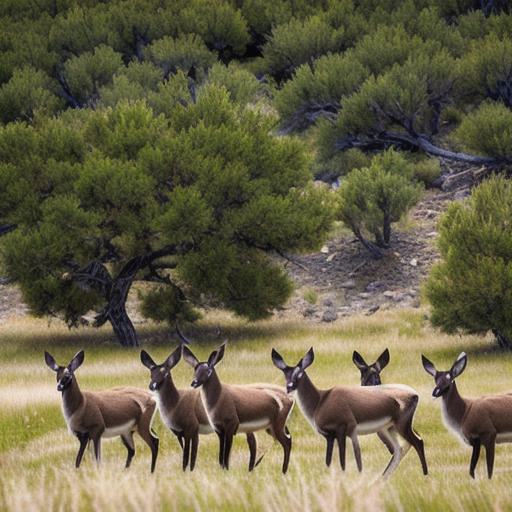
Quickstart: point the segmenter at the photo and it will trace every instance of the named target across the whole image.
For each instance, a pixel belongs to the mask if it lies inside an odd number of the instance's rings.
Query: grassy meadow
[[[421,367],[420,355],[423,351],[442,369],[447,369],[460,351],[465,350],[469,357],[468,367],[458,382],[463,396],[512,390],[512,357],[493,351],[490,338],[447,336],[430,329],[423,310],[397,310],[346,319],[330,325],[275,319],[253,325],[218,312],[208,316],[188,335],[198,342],[192,349],[203,360],[221,340],[215,336],[218,323],[231,342],[217,370],[222,381],[233,383],[267,382],[283,384],[284,377],[270,362],[270,349],[275,346],[287,361],[296,362],[312,344],[317,356],[308,373],[319,388],[340,384],[358,385],[359,373],[350,360],[355,348],[370,362],[389,346],[392,361],[383,373],[383,382],[411,384],[421,396],[414,427],[424,439],[430,474],[424,478],[416,453],[411,449],[392,477],[385,482],[379,477],[389,459],[388,452],[375,435],[362,437],[363,474],[356,471],[351,444],[347,442],[347,472],[341,473],[336,450],[331,468],[325,467],[325,440],[308,425],[296,406],[289,421],[293,442],[289,473],[281,475],[282,449],[264,433],[258,433],[259,453],[266,452],[261,464],[251,474],[247,472],[248,454],[244,436],[236,436],[229,473],[220,469],[217,462],[218,441],[215,435],[201,436],[196,471],[183,473],[178,443],[156,415],[154,427],[160,438],[160,451],[155,475],[149,474],[150,451],[139,437],[135,436],[137,451],[130,470],[123,470],[126,452],[119,439],[103,441],[103,464],[98,470],[88,452],[78,472],[73,466],[79,442],[67,432],[53,373],[44,365],[43,350],[49,350],[60,364],[65,364],[82,347],[87,357],[76,375],[82,389],[96,389],[125,384],[147,387],[150,373],[139,363],[139,350],[124,350],[109,341],[110,331],[86,329],[70,331],[60,324],[25,318],[13,319],[0,327],[0,511],[40,511],[239,510],[281,511],[286,510],[413,510],[476,511],[512,509],[512,446],[497,446],[494,480],[485,477],[485,453],[481,457],[475,482],[468,475],[470,452],[441,423],[440,402],[431,399],[432,379]],[[165,329],[149,324],[139,329],[145,349],[160,363],[177,344],[173,336]],[[172,373],[178,386],[189,386],[193,372],[182,360]]]

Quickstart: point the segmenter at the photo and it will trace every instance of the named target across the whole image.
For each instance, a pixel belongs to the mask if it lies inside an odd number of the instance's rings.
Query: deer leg
[[[79,440],[80,444],[79,450],[76,458],[75,467],[79,468],[80,465],[86,448],[89,440],[89,436],[88,433],[84,433],[76,432],[76,435]]]
[[[130,465],[135,452],[133,437],[133,435],[131,431],[129,434],[125,434],[121,435],[121,439],[124,445],[128,452],[126,461],[125,468],[128,468]]]
[[[199,439],[199,433],[196,431],[192,437],[191,442],[191,449],[190,466],[190,470],[193,471],[195,464],[197,455]]]
[[[384,436],[381,432],[378,432],[377,434],[379,438],[383,443],[391,454],[393,454],[394,450],[394,446],[393,445],[389,440],[388,438]]]
[[[326,465],[329,467],[332,461],[332,457],[334,445],[335,437],[332,433],[330,433],[323,436],[326,438],[327,443],[326,454]]]
[[[151,425],[155,410],[155,406],[150,408],[146,409],[137,425],[137,432],[149,447],[151,451],[152,455],[151,464],[151,473],[153,473],[155,469],[159,446],[159,440],[152,430]]]
[[[94,449],[94,453],[96,461],[99,464],[101,460],[101,436],[104,430],[103,428],[101,431],[97,431],[91,435],[93,441]]]
[[[181,448],[183,451],[184,446],[183,439],[183,434],[179,431],[172,429],[171,429],[174,434],[177,438]]]
[[[360,447],[357,435],[354,428],[354,430],[350,437],[352,442],[353,450],[358,470],[360,473],[362,470],[362,463]]]
[[[183,454],[183,460],[182,465],[183,471],[185,471],[187,467],[189,462],[190,452],[190,437],[186,436],[185,435]]]
[[[246,435],[247,441],[247,445],[248,443],[250,453],[249,468],[249,472],[253,470],[255,466],[257,450],[257,444],[256,439],[254,433],[247,433]]]
[[[403,423],[399,422],[395,425],[398,432],[409,444],[413,446],[417,453],[421,463],[424,476],[428,474],[428,469],[424,449],[424,443],[422,439],[414,430],[412,426],[413,418],[417,403],[416,400],[410,410],[410,412]],[[402,458],[406,454],[402,453]]]
[[[336,437],[338,444],[339,452],[339,456],[341,468],[344,472],[345,470],[346,460],[345,456],[346,450],[346,435],[345,430],[344,428],[340,428],[336,433]]]
[[[275,437],[280,444],[283,448],[284,454],[282,469],[283,474],[287,473],[288,468],[292,445],[292,438],[287,428],[283,424],[283,426],[275,430]]]
[[[224,466],[227,471],[229,468],[229,463],[230,453],[232,445],[234,435],[234,431],[229,431],[225,433],[224,454]]]
[[[479,459],[481,446],[481,442],[479,438],[476,438],[471,440],[472,450],[472,454],[470,464],[470,468],[469,473],[470,475],[474,480],[475,476],[475,470]]]
[[[225,436],[224,432],[219,430],[220,431],[216,431],[217,434],[219,439],[219,463],[222,469],[223,467],[224,469],[224,452],[225,440]]]
[[[380,431],[384,437],[386,437],[390,443],[394,448],[392,457],[390,461],[386,467],[383,473],[383,477],[386,478],[395,470],[399,463],[401,459],[402,451],[399,443],[397,438],[396,431],[393,426],[387,430]]]
[[[495,447],[496,433],[491,433],[493,434],[489,434],[482,440],[485,447],[486,453],[487,470],[488,474],[488,478],[491,479],[493,474],[494,459],[495,453]]]

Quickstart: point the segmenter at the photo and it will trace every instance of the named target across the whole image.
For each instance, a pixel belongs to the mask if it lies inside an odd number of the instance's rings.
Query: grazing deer
[[[422,361],[425,371],[435,378],[435,387],[432,394],[434,398],[442,397],[442,414],[445,425],[466,443],[472,447],[472,453],[469,472],[471,477],[475,479],[475,469],[479,458],[481,446],[485,446],[488,478],[492,478],[495,452],[495,443],[501,443],[512,442],[512,394],[499,394],[470,399],[462,397],[458,392],[455,380],[465,369],[467,362],[467,356],[463,351],[458,357],[449,371],[437,371],[433,363],[422,355]]]
[[[121,387],[97,392],[81,391],[74,373],[82,364],[84,360],[84,350],[75,355],[67,366],[59,366],[51,355],[45,351],[45,361],[48,367],[56,372],[57,382],[57,390],[62,392],[62,410],[69,430],[78,438],[80,445],[76,460],[75,467],[79,467],[85,450],[90,440],[93,441],[95,457],[99,464],[101,456],[101,439],[120,436],[122,441],[128,452],[125,468],[128,468],[135,453],[133,434],[136,430],[150,448],[152,453],[151,472],[154,472],[158,452],[159,440],[152,432],[151,425],[156,408],[156,403],[149,392],[132,387]]]
[[[156,364],[149,354],[142,349],[140,356],[142,364],[150,370],[151,378],[149,388],[156,398],[161,417],[164,423],[176,436],[183,451],[183,471],[190,464],[190,471],[194,469],[196,460],[199,440],[199,434],[212,434],[214,430],[209,421],[201,399],[199,390],[193,389],[178,389],[174,384],[171,372],[181,358],[182,349],[181,345],[161,364]],[[254,434],[247,432],[247,439],[250,452],[249,471],[252,471],[256,464],[257,443]]]
[[[268,384],[246,385],[229,385],[221,383],[214,367],[222,360],[225,349],[225,343],[221,347],[211,353],[207,362],[200,362],[187,346],[183,346],[183,357],[194,369],[194,378],[191,384],[194,388],[201,388],[201,399],[211,424],[219,438],[220,443],[219,454],[219,462],[222,468],[229,469],[229,460],[233,436],[239,432],[251,433],[264,429],[282,445],[284,452],[282,472],[286,473],[288,467],[292,443],[292,438],[286,426],[287,420],[294,403],[281,387]]]
[[[356,351],[354,351],[352,360],[361,373],[361,386],[376,386],[382,384],[380,376],[381,371],[388,365],[390,358],[388,349],[386,348],[373,364],[368,365],[360,354]],[[387,448],[392,455],[394,451],[394,445],[388,441],[387,437],[378,432],[377,434],[379,438]]]
[[[373,387],[359,387],[339,386],[325,390],[318,389],[309,378],[305,371],[314,361],[313,347],[303,356],[295,366],[288,366],[276,350],[272,349],[272,361],[285,375],[287,392],[295,394],[300,408],[308,421],[327,441],[326,462],[327,466],[331,465],[334,442],[338,442],[341,469],[345,470],[345,445],[347,436],[351,439],[358,470],[362,472],[362,462],[358,436],[379,432],[393,445],[393,456],[383,474],[386,478],[394,471],[411,445],[416,449],[422,465],[423,473],[428,474],[427,464],[425,459],[423,441],[412,428],[412,422],[418,402],[418,395],[411,387],[400,385],[392,385]],[[407,443],[403,449],[398,442],[399,436]]]

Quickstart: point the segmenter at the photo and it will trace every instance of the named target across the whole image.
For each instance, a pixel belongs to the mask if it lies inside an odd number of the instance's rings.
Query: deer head
[[[217,349],[212,352],[206,362],[200,362],[187,346],[183,346],[183,356],[185,361],[194,368],[194,377],[191,384],[192,387],[197,388],[205,384],[213,374],[215,365],[221,361],[224,355],[226,343],[224,343]]]
[[[312,346],[307,353],[303,356],[295,366],[287,366],[280,354],[274,349],[272,349],[272,360],[274,365],[278,368],[283,371],[286,381],[286,389],[288,393],[295,391],[301,379],[303,378],[305,370],[314,362],[314,352]]]
[[[67,366],[59,366],[52,355],[45,351],[45,362],[49,368],[56,372],[57,384],[57,390],[62,392],[70,386],[74,378],[74,371],[80,367],[84,360],[84,352],[82,349],[73,357]]]
[[[357,368],[360,370],[361,376],[361,386],[372,386],[381,384],[380,372],[386,367],[390,359],[389,351],[386,347],[384,351],[373,364],[368,365],[360,354],[354,350],[352,359]]]
[[[149,389],[152,391],[157,391],[162,385],[164,381],[169,375],[171,370],[180,360],[182,350],[181,345],[172,352],[164,362],[160,364],[156,364],[149,354],[144,350],[141,351],[140,358],[143,365],[150,370],[150,379]]]
[[[454,381],[464,370],[467,364],[467,355],[463,351],[457,358],[449,371],[437,371],[433,363],[422,354],[422,361],[425,371],[434,377],[435,383],[436,385],[432,393],[433,398],[437,398],[444,395],[454,383]]]

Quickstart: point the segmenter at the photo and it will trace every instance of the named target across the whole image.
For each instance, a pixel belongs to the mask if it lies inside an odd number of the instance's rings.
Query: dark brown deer
[[[309,378],[305,371],[314,361],[313,347],[293,366],[288,366],[276,350],[272,349],[272,360],[275,366],[284,372],[287,391],[295,394],[300,408],[307,420],[327,440],[326,465],[330,466],[335,439],[338,443],[341,469],[345,470],[345,452],[346,436],[351,439],[358,470],[363,470],[358,436],[379,432],[393,445],[393,456],[384,472],[384,476],[389,476],[396,468],[411,445],[415,448],[419,456],[424,474],[428,473],[422,440],[412,428],[413,417],[418,403],[418,395],[415,390],[407,386],[397,385],[358,387],[338,386],[325,390],[318,389]],[[402,448],[397,440],[400,436],[406,443],[406,447]]]
[[[156,407],[156,403],[149,392],[133,387],[121,387],[97,392],[81,391],[74,373],[82,364],[84,360],[84,350],[75,355],[67,366],[59,366],[51,355],[45,351],[45,361],[48,367],[56,372],[57,382],[57,390],[62,392],[62,410],[69,429],[78,439],[80,443],[75,465],[78,469],[88,442],[93,442],[96,461],[99,463],[101,458],[101,439],[120,436],[122,441],[128,452],[125,467],[129,467],[135,452],[133,433],[137,431],[152,451],[151,473],[155,468],[158,452],[159,441],[152,431],[151,426]]]
[[[181,345],[161,364],[156,364],[149,354],[142,349],[140,356],[142,364],[149,369],[151,377],[149,388],[154,394],[157,400],[159,411],[163,422],[176,436],[183,451],[183,471],[189,466],[191,471],[194,469],[197,455],[199,440],[199,434],[212,434],[214,430],[209,421],[201,399],[199,389],[179,389],[175,386],[171,372],[181,358],[182,349]],[[246,436],[250,452],[249,471],[252,471],[256,464],[256,456],[257,446],[256,439],[253,433],[248,432]]]
[[[438,371],[432,362],[422,355],[422,363],[425,371],[434,377],[435,386],[432,394],[434,398],[442,397],[442,415],[445,425],[466,443],[472,447],[472,453],[469,471],[470,477],[475,478],[475,471],[482,445],[485,446],[488,478],[492,478],[496,443],[512,442],[512,394],[497,394],[470,399],[464,398],[459,394],[455,380],[465,370],[467,363],[467,355],[462,351],[449,371]]]
[[[286,426],[287,420],[293,406],[293,401],[282,388],[268,384],[248,385],[228,385],[221,382],[214,367],[223,359],[225,344],[211,353],[207,362],[200,362],[188,347],[183,346],[183,357],[194,369],[194,377],[191,385],[195,388],[201,388],[201,397],[210,422],[219,438],[219,463],[224,469],[229,469],[229,461],[231,448],[234,435],[240,432],[249,433],[264,429],[282,445],[284,452],[282,470],[285,474],[288,467],[292,443],[292,438]]]

